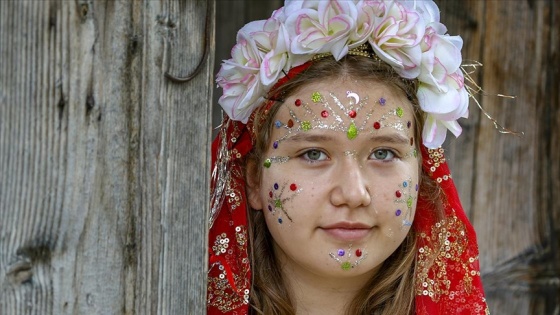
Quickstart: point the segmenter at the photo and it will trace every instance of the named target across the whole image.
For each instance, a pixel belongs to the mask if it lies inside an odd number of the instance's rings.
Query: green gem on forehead
[[[401,107],[397,107],[396,109],[396,113],[398,117],[402,117],[404,112],[403,113],[403,109]]]
[[[407,206],[408,208],[412,208],[412,205],[413,199],[414,198],[410,197],[407,199]]]
[[[272,162],[271,163],[271,159],[266,159],[263,164],[264,167],[268,168],[270,167]]]
[[[358,131],[356,126],[353,121],[349,127],[347,133],[347,135],[348,139],[352,140],[357,137],[358,133]]]
[[[321,101],[322,97],[322,95],[318,92],[314,92],[311,97],[313,102],[317,103]]]
[[[280,199],[276,199],[275,201],[274,199],[275,208],[282,208],[282,203]]]
[[[308,121],[302,121],[301,126],[303,131],[307,131],[311,129],[312,127],[310,122]]]
[[[341,265],[341,269],[346,271],[351,269],[351,267],[352,267],[350,262],[346,261],[345,263],[344,261]]]

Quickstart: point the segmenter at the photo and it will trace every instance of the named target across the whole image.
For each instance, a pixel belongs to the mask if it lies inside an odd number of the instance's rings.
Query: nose
[[[344,159],[337,166],[337,168],[333,175],[333,180],[334,184],[330,195],[331,203],[337,207],[346,206],[351,209],[368,206],[371,202],[371,196],[370,191],[367,185],[367,178],[363,175],[363,170],[356,159]]]

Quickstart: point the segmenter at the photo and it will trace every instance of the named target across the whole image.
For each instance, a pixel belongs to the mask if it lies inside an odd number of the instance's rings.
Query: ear
[[[260,173],[258,170],[256,161],[250,159],[247,163],[246,169],[247,197],[249,204],[253,209],[258,210],[263,210],[263,204],[260,195]]]

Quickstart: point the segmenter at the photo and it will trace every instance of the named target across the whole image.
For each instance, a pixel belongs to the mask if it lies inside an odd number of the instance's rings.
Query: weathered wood
[[[203,314],[205,307],[206,214],[208,202],[210,108],[212,96],[214,1],[54,1],[0,1],[0,196],[0,314]],[[163,77],[166,70],[179,77],[193,70],[200,60],[203,70],[189,83],[175,84]],[[210,43],[207,57],[202,54],[205,36]]]
[[[441,3],[442,17],[452,34],[461,34],[465,40],[466,57],[480,61],[484,66],[475,77],[488,95],[477,97],[485,109],[505,127],[526,133],[522,138],[498,133],[491,122],[473,105],[470,120],[464,122],[466,136],[456,141],[450,140],[448,154],[463,203],[469,214],[478,233],[481,265],[490,308],[493,314],[558,314],[560,301],[560,205],[556,197],[560,191],[560,143],[558,126],[560,122],[560,91],[559,87],[560,51],[559,29],[560,7],[556,1],[478,1],[445,1]],[[497,97],[497,93],[516,95],[516,99]]]

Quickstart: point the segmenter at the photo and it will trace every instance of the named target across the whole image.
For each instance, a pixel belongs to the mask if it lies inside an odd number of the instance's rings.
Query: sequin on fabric
[[[468,236],[463,222],[459,220],[453,210],[453,215],[435,224],[430,234],[424,233],[419,234],[421,244],[427,244],[418,248],[417,257],[416,295],[429,296],[435,303],[446,303],[445,309],[452,309],[457,310],[457,314],[479,314],[485,311],[486,305],[482,292],[475,292],[476,288],[472,285],[474,277],[481,278],[478,266],[478,255],[470,255],[468,248]],[[467,303],[459,298],[455,299],[455,296],[462,296],[466,292],[480,297],[480,303],[473,302]],[[456,278],[458,273],[462,281],[454,281],[455,286],[450,286],[452,277]],[[443,300],[441,296],[447,296]]]

